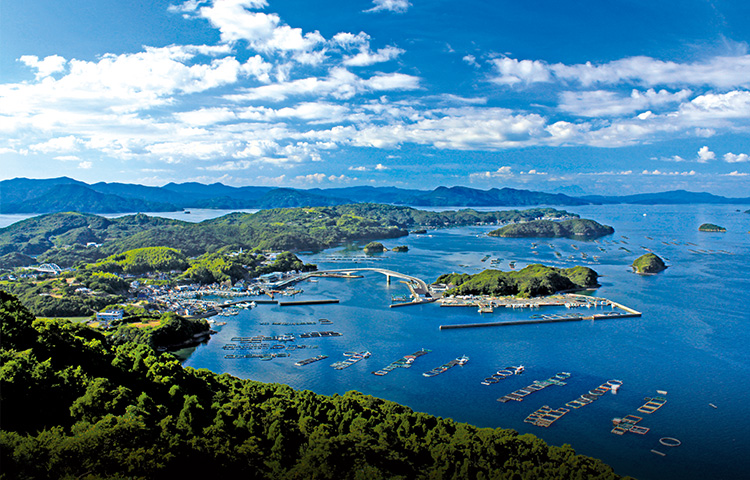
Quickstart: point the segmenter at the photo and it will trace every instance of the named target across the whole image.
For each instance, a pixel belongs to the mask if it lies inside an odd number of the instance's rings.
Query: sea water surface
[[[499,269],[508,270],[512,259],[517,270],[532,262],[558,266],[589,265],[602,275],[596,294],[644,312],[640,318],[450,330],[438,330],[439,325],[529,318],[532,314],[562,312],[566,309],[526,310],[497,309],[492,314],[480,314],[473,308],[448,308],[433,304],[389,309],[392,297],[409,294],[405,286],[394,278],[389,285],[382,274],[365,271],[360,279],[320,279],[297,284],[305,291],[294,299],[340,299],[340,304],[309,306],[260,305],[229,318],[209,342],[187,351],[185,365],[267,382],[278,382],[324,394],[342,394],[350,389],[398,402],[417,410],[483,427],[502,427],[536,435],[553,445],[571,444],[577,452],[599,458],[613,466],[618,473],[642,479],[747,479],[750,438],[747,406],[750,395],[750,318],[747,301],[750,276],[750,215],[738,211],[736,206],[649,206],[617,205],[572,207],[566,209],[615,227],[616,233],[597,242],[562,239],[505,239],[485,236],[491,227],[449,228],[382,242],[388,247],[409,245],[408,253],[389,252],[366,261],[360,252],[337,248],[301,257],[322,269],[371,266],[391,269],[432,281],[444,272],[478,272],[491,266],[483,257],[501,258]],[[233,352],[221,348],[239,336],[291,334],[332,329],[344,335],[335,338],[297,339],[296,343],[319,347],[292,351],[290,357],[270,360],[224,358]],[[617,395],[608,393],[587,406],[571,411],[547,429],[522,422],[540,406],[560,407],[612,378],[624,381]],[[550,387],[527,396],[523,402],[498,403],[496,398],[562,371],[572,374],[566,385]],[[670,267],[656,276],[634,275],[628,265],[645,251],[643,246],[664,257]],[[630,414],[644,417],[639,424],[651,430],[645,434],[612,435],[612,419]],[[371,373],[421,348],[431,349],[408,369],[397,369],[382,377]],[[523,364],[527,372],[488,386],[479,382],[505,366]],[[332,369],[331,363],[344,359],[343,352],[372,351],[371,357],[343,370]],[[429,379],[421,374],[464,354],[470,357],[469,363]],[[636,412],[658,390],[667,391],[667,403],[651,415]],[[704,221],[726,226],[727,233],[703,233],[696,230]],[[271,325],[275,322],[307,322],[329,318],[334,324],[305,326]],[[320,354],[329,355],[328,359],[298,368],[293,362]],[[680,447],[667,447],[658,442],[663,436],[680,439]],[[331,256],[350,256],[350,261],[330,262]]]

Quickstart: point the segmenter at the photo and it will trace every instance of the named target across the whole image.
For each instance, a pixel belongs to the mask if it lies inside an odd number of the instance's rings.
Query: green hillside
[[[132,342],[112,346],[102,334],[83,325],[50,320],[37,320],[15,299],[0,290],[0,315],[2,319],[0,431],[1,478],[14,479],[62,478],[142,478],[369,479],[556,479],[581,478],[599,480],[620,478],[609,467],[597,459],[576,455],[571,446],[554,447],[531,435],[519,435],[513,430],[481,428],[413,411],[401,405],[355,392],[327,397],[277,384],[266,384],[182,366],[172,355],[155,353],[149,346]]]
[[[534,237],[540,237],[549,238],[562,237],[582,239],[591,239],[596,238],[614,233],[614,228],[604,225],[602,225],[595,221],[587,219],[569,219],[561,221],[539,220],[521,223],[516,223],[502,227],[489,233],[490,236],[521,238]]]
[[[341,206],[263,210],[253,214],[235,213],[199,223],[195,223],[151,217],[141,214],[112,219],[77,213],[60,213],[33,217],[0,230],[0,255],[16,252],[32,255],[44,254],[39,260],[57,263],[62,266],[72,265],[82,260],[88,262],[135,249],[160,246],[178,248],[188,257],[216,251],[227,245],[235,245],[246,249],[306,251],[322,249],[349,242],[401,237],[407,235],[409,227],[418,226],[440,227],[515,222],[540,218],[559,218],[571,216],[566,212],[549,209],[514,210],[495,212],[478,212],[470,209],[451,212],[432,212],[417,210],[412,208],[373,204],[355,204]],[[99,249],[83,249],[82,245],[90,241],[103,244]]]
[[[598,275],[594,270],[586,267],[578,266],[571,268],[557,268],[537,264],[526,267],[519,271],[506,272],[488,269],[474,275],[464,274],[446,274],[439,277],[435,283],[455,285],[447,294],[452,295],[516,295],[524,297],[529,297],[549,295],[561,291],[596,287]]]

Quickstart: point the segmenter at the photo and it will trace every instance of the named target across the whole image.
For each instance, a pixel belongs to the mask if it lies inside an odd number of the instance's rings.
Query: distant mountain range
[[[355,203],[382,203],[426,207],[536,206],[540,205],[567,206],[628,203],[637,204],[750,204],[750,198],[728,198],[707,193],[691,192],[682,190],[625,196],[573,196],[562,193],[553,193],[507,188],[483,190],[460,186],[450,187],[442,186],[430,191],[423,190],[365,186],[308,190],[259,186],[233,187],[217,183],[208,185],[197,183],[169,183],[161,187],[155,187],[132,184],[102,182],[89,184],[66,177],[40,180],[17,178],[0,182],[0,213],[44,213],[64,211],[76,211],[90,213],[159,212],[178,211],[189,208],[242,209],[262,209],[287,207],[328,206]],[[579,186],[564,187],[566,192],[582,192]]]

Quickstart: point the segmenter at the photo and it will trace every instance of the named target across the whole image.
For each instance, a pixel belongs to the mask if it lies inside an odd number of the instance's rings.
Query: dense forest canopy
[[[652,253],[647,253],[636,259],[632,265],[636,273],[643,274],[648,274],[657,273],[666,269],[667,267],[662,259],[658,256]]]
[[[575,218],[561,221],[537,220],[507,225],[491,232],[487,235],[502,237],[514,237],[518,238],[535,237],[554,238],[561,237],[585,239],[591,239],[596,238],[614,233],[614,228],[604,225],[592,220]]]
[[[0,455],[3,479],[66,478],[222,478],[239,475],[245,478],[291,479],[298,478],[378,480],[398,478],[485,479],[615,479],[620,477],[599,460],[577,455],[570,446],[551,447],[532,435],[519,435],[513,430],[481,428],[417,412],[400,405],[355,392],[327,397],[277,384],[266,384],[181,366],[178,360],[136,341],[112,345],[102,333],[82,325],[64,321],[37,319],[15,298],[0,289],[0,313],[2,341],[0,349]]]
[[[328,207],[275,209],[263,210],[253,214],[235,213],[199,223],[192,223],[137,214],[113,219],[71,212],[43,215],[22,221],[0,230],[0,256],[15,252],[27,255],[41,255],[38,260],[69,267],[81,261],[90,262],[131,250],[147,247],[166,247],[179,248],[183,254],[189,257],[216,251],[228,245],[236,245],[245,249],[305,251],[322,249],[348,242],[400,237],[408,234],[408,228],[416,226],[442,227],[481,224],[499,224],[543,218],[561,218],[575,216],[566,212],[548,208],[491,212],[478,212],[470,209],[445,212],[429,212],[406,207],[372,204],[354,204]],[[84,248],[87,243],[98,243],[100,247]]]
[[[598,274],[588,267],[578,266],[570,268],[558,268],[535,264],[526,267],[519,271],[506,272],[489,269],[473,275],[452,273],[442,275],[434,282],[455,286],[446,292],[449,295],[516,295],[526,297],[549,295],[555,292],[593,287],[598,286],[597,282]]]

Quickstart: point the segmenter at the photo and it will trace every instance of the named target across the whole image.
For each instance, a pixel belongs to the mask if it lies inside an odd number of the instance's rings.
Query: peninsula
[[[636,273],[645,275],[658,273],[668,268],[660,257],[652,253],[648,253],[639,257],[633,262],[632,267]]]
[[[363,471],[373,478],[490,478],[501,474],[505,478],[520,478],[532,471],[535,479],[567,478],[571,473],[594,480],[613,480],[622,478],[600,460],[576,454],[570,446],[550,446],[535,436],[499,428],[481,428],[414,411],[405,406],[352,391],[343,395],[325,396],[279,384],[267,384],[201,369],[183,368],[174,356],[157,352],[136,340],[112,346],[101,332],[81,324],[35,318],[16,298],[0,290],[0,311],[2,315],[3,400],[0,446],[3,452],[3,473],[10,478],[92,478],[131,477],[146,478],[251,476],[260,479],[297,478],[358,478]],[[456,452],[465,459],[459,462],[444,452]]]
[[[493,236],[511,238],[532,238],[536,237],[553,238],[562,237],[584,239],[594,239],[614,233],[614,228],[604,225],[592,220],[586,219],[575,218],[560,221],[540,220],[510,224],[488,233],[489,236]]]

